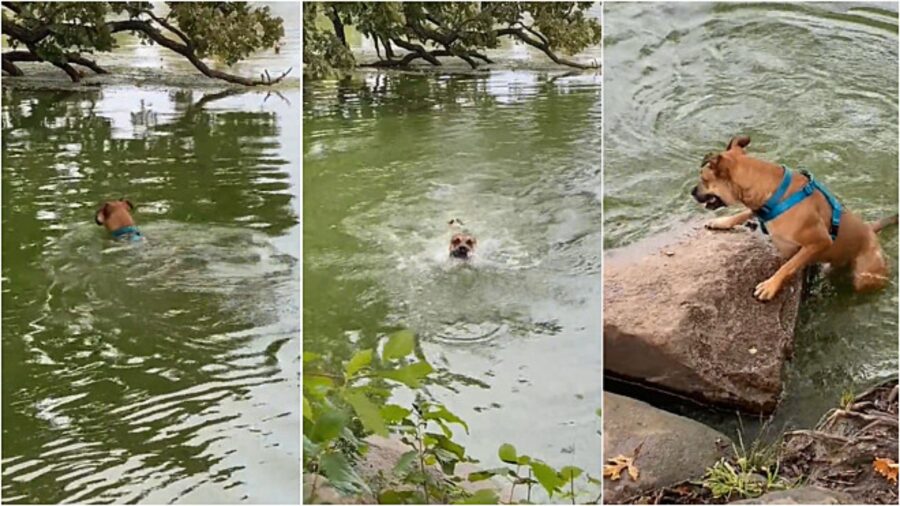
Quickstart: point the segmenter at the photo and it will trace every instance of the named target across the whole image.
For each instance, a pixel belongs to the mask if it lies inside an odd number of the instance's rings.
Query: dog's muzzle
[[[465,260],[469,258],[470,252],[469,247],[462,245],[450,251],[450,256],[453,258],[461,259]]]
[[[692,190],[691,194],[695,200],[704,205],[709,210],[713,210],[718,209],[726,205],[719,197],[713,194],[702,194],[699,189],[699,186],[695,186]]]

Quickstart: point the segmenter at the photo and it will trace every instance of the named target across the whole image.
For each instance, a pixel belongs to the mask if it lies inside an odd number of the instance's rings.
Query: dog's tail
[[[894,214],[894,215],[883,218],[877,221],[870,224],[871,227],[874,232],[877,233],[887,226],[896,225],[898,224],[898,214]]]

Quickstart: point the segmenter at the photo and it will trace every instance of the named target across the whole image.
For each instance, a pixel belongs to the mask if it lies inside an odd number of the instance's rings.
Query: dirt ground
[[[845,406],[827,412],[814,429],[792,431],[785,434],[779,459],[781,474],[787,480],[807,486],[821,487],[848,494],[857,504],[898,504],[898,489],[896,481],[890,481],[875,470],[874,464],[875,458],[887,458],[896,463],[898,456],[898,381],[894,379],[883,383],[859,395]],[[695,482],[687,482],[653,492],[636,499],[636,504],[722,504],[742,499],[738,497],[714,499],[708,490]]]

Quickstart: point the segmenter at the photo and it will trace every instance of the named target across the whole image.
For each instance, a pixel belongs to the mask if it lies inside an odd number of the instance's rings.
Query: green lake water
[[[113,76],[110,84],[52,91],[26,90],[4,84],[2,110],[2,277],[2,498],[5,503],[300,503],[300,298],[301,255],[300,150],[301,96],[299,83],[279,87],[279,95],[258,91],[229,92],[175,64],[175,58],[154,47],[156,67],[180,76],[181,86],[152,85],[150,78],[137,87]],[[101,201],[125,196],[136,205],[135,220],[147,239],[139,243],[118,243],[92,221]],[[298,54],[291,45],[281,57],[261,56],[258,64],[275,69]],[[114,67],[139,50],[126,44],[109,60]]]
[[[446,379],[428,391],[469,423],[470,434],[459,439],[487,468],[499,463],[496,450],[504,441],[555,466],[577,464],[596,476],[599,472],[600,350],[601,177],[600,172],[600,75],[591,72],[568,76],[560,71],[500,70],[477,74],[358,73],[344,80],[307,83],[304,92],[304,350],[327,354],[336,364],[400,327],[415,331],[421,351]],[[480,241],[475,257],[469,266],[448,259],[449,232],[447,221],[459,217]]]
[[[781,4],[608,4],[605,8],[605,247],[616,247],[669,227],[673,222],[714,216],[693,202],[689,190],[697,183],[700,161],[706,152],[722,148],[731,136],[741,133],[751,135],[750,154],[795,167],[807,167],[854,211],[871,220],[897,212],[898,168],[897,127],[898,69],[896,4],[785,5]],[[775,415],[773,427],[809,427],[847,391],[861,392],[867,385],[897,375],[897,272],[894,268],[889,286],[879,294],[856,295],[846,281],[827,279],[815,285],[801,311],[796,332],[795,355],[787,369],[783,401]],[[734,433],[736,417],[687,406],[681,411]],[[897,228],[882,233],[881,240],[892,267],[897,265]]]

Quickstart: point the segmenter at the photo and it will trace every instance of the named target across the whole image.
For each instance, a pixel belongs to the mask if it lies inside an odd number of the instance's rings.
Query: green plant
[[[732,446],[734,457],[732,462],[723,458],[707,470],[700,485],[711,491],[714,498],[753,498],[769,491],[791,488],[794,484],[780,476],[780,467],[778,457],[778,443],[765,443],[762,438],[756,438],[749,446],[745,445],[741,429],[738,433],[738,444]]]
[[[434,371],[430,364],[415,356],[415,336],[406,330],[388,336],[380,351],[373,349],[359,350],[345,363],[341,375],[323,371],[323,357],[310,353],[304,353],[303,391],[304,437],[304,471],[315,475],[306,501],[315,502],[315,476],[321,474],[327,478],[330,485],[343,493],[354,495],[364,494],[387,503],[413,503],[446,502],[476,498],[481,502],[491,502],[488,493],[468,494],[456,484],[463,478],[453,476],[457,464],[475,461],[466,455],[464,447],[453,440],[452,424],[469,431],[467,424],[441,404],[428,400],[420,391]],[[367,482],[355,472],[353,464],[368,448],[363,438],[371,434],[387,437],[392,432],[400,435],[400,440],[410,448],[394,466],[387,481],[390,486],[381,488]],[[407,388],[417,395],[411,409],[388,402],[396,388]],[[433,466],[439,467],[443,474],[430,471]]]
[[[579,494],[576,490],[576,480],[584,474],[584,470],[574,466],[564,466],[558,470],[541,460],[533,458],[527,455],[519,455],[513,444],[505,443],[498,448],[498,456],[501,461],[516,468],[502,467],[470,473],[468,479],[473,482],[495,477],[505,477],[510,483],[510,490],[507,503],[513,504],[514,500],[516,487],[523,484],[526,488],[525,502],[530,504],[533,486],[539,484],[551,498],[556,494],[574,504]],[[585,474],[587,482],[593,485],[599,485],[600,481]]]
[[[847,388],[842,391],[840,399],[840,407],[846,410],[850,408],[855,402],[856,396],[852,389]]]
[[[499,458],[516,469],[506,467],[470,473],[465,479],[455,473],[460,463],[477,463],[454,438],[457,427],[469,433],[468,423],[425,394],[424,386],[436,378],[435,370],[415,353],[415,335],[405,330],[388,336],[381,348],[359,350],[342,365],[340,374],[329,372],[323,356],[304,352],[303,360],[304,472],[312,475],[312,483],[306,491],[305,503],[315,502],[319,474],[327,478],[329,485],[348,495],[363,495],[380,503],[405,504],[427,503],[492,504],[500,502],[497,492],[490,488],[469,492],[461,486],[463,481],[476,482],[502,476],[512,481],[508,502],[513,502],[516,485],[526,485],[526,501],[530,503],[532,487],[539,484],[549,495],[576,502],[576,482],[583,474],[588,483],[599,488],[600,482],[573,465],[556,469],[544,462],[525,455],[520,456],[511,444],[500,445]],[[409,449],[400,457],[384,480],[367,479],[357,474],[353,464],[367,451],[365,437],[372,434],[387,436],[395,433]],[[388,402],[397,388],[406,389],[414,394],[415,399],[409,408]]]

